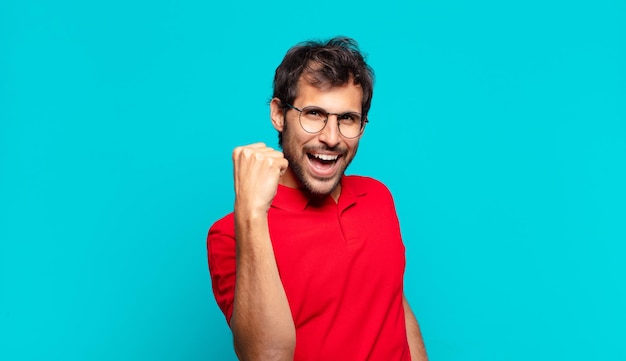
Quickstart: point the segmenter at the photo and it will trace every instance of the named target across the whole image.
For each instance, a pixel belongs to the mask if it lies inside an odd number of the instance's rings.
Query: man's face
[[[276,109],[279,104],[275,98],[272,107],[272,119],[277,130],[282,131],[284,156],[289,162],[289,168],[281,180],[282,184],[291,187],[303,188],[313,196],[321,196],[331,194],[336,200],[340,193],[339,183],[346,169],[356,154],[360,137],[352,139],[347,139],[340,134],[336,115],[330,115],[326,125],[321,132],[313,134],[307,133],[301,126],[299,122],[300,113],[296,110],[289,109],[283,119],[281,110]],[[301,79],[299,83],[298,94],[292,105],[297,108],[302,109],[308,106],[315,106],[323,109],[330,113],[340,113],[353,112],[362,113],[362,91],[360,86],[355,86],[351,81],[344,85],[321,90]]]

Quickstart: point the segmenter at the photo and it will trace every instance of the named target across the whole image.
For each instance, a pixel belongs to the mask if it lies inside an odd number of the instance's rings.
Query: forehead
[[[294,106],[298,107],[313,106],[317,106],[325,109],[331,112],[347,112],[345,111],[362,112],[362,107],[363,92],[360,85],[355,85],[352,80],[345,84],[337,86],[326,85],[321,87],[310,83],[301,77],[298,83],[298,90],[297,95],[294,101]]]

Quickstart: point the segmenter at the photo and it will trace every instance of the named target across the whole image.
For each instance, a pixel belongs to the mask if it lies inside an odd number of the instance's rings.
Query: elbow
[[[236,332],[233,328],[234,350],[239,360],[244,361],[293,361],[296,341],[295,332],[289,332],[282,334],[270,334],[267,332],[257,335]]]
[[[294,358],[294,354],[293,350],[270,349],[260,350],[257,352],[252,352],[240,350],[235,346],[235,351],[237,356],[239,360],[244,361],[292,361]]]
[[[292,361],[294,357],[295,345],[291,346],[282,347],[278,345],[252,347],[242,346],[238,346],[238,342],[235,342],[235,352],[239,360],[244,361]]]

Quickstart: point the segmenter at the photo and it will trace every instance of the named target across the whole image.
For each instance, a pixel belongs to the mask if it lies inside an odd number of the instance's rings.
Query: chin
[[[323,197],[331,194],[338,186],[341,180],[341,176],[337,176],[324,180],[314,179],[310,179],[303,183],[305,188],[307,192],[314,196],[319,197]]]

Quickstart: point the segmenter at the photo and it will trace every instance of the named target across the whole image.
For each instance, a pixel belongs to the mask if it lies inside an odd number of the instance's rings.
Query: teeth
[[[339,157],[336,155],[318,154],[313,154],[313,156],[321,160],[328,161],[333,161],[337,159]]]

